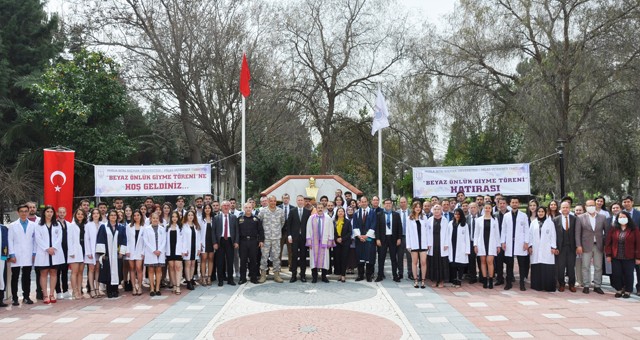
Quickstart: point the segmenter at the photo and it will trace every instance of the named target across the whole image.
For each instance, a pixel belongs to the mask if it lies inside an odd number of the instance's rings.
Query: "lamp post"
[[[566,140],[561,138],[560,137],[557,141],[557,145],[556,150],[558,154],[559,158],[560,181],[560,188],[561,198],[565,196],[565,182],[564,159],[564,152]]]

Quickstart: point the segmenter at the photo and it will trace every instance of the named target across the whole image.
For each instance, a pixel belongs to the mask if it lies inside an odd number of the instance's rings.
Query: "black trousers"
[[[632,259],[628,260],[622,260],[614,258],[612,260],[612,272],[611,279],[612,287],[617,290],[623,290],[628,293],[631,293],[633,290],[633,283],[634,279],[633,274],[635,260]]]
[[[575,266],[576,260],[575,249],[573,250],[568,247],[560,247],[560,254],[555,256],[556,272],[557,280],[561,287],[565,285],[565,270],[567,275],[569,278],[568,286],[575,286],[576,279]]]
[[[392,269],[392,275],[394,279],[398,277],[397,268],[397,254],[398,248],[396,242],[396,240],[391,238],[391,235],[387,235],[387,236],[383,242],[381,242],[381,247],[378,247],[378,277],[383,277],[384,273],[384,264],[388,251],[391,259]]]
[[[17,292],[18,288],[18,279],[22,273],[21,282],[21,286],[23,293],[24,299],[29,298],[30,293],[31,273],[32,266],[26,266],[22,267],[11,267],[12,275],[11,285],[12,299],[17,302],[18,296]],[[40,280],[36,279],[36,283]]]
[[[363,278],[365,277],[365,275],[368,280],[372,278],[374,271],[374,264],[370,263],[366,263],[366,272],[365,269],[365,263],[361,262],[358,265],[358,278]]]
[[[257,279],[259,274],[258,270],[259,268],[259,261],[256,260],[259,250],[257,238],[251,239],[243,238],[241,237],[239,245],[240,261],[240,279],[246,279],[247,265],[249,266],[249,275],[250,279]]]
[[[497,275],[497,280],[500,282],[504,281],[504,266],[505,260],[504,251],[500,251],[500,252],[501,253],[494,257],[494,261],[495,265],[494,264],[495,271],[496,277]]]
[[[218,243],[218,248],[216,252],[217,256],[217,261],[218,279],[222,281],[225,276],[225,265],[226,267],[226,280],[233,280],[233,271],[234,249],[233,242],[230,238],[226,240],[221,237]]]
[[[528,276],[529,268],[529,256],[514,256],[517,258],[519,269],[519,276],[520,282],[524,282]],[[507,267],[507,282],[515,282],[514,267],[514,257],[504,256],[504,262]],[[575,271],[574,273],[574,284],[575,282]],[[574,260],[574,266],[575,264],[575,258]]]
[[[407,259],[407,276],[411,276],[412,274],[411,257],[410,253],[406,248],[406,237],[404,234],[401,239],[401,244],[398,249],[397,253],[398,275],[403,277],[404,267],[404,257],[406,253]]]
[[[478,273],[477,266],[476,268],[476,263],[479,263],[479,259],[477,259],[477,255],[475,254],[473,242],[471,242],[471,246],[470,248],[471,250],[469,256],[469,263],[467,269],[467,274],[470,280],[471,279],[477,279]]]
[[[58,265],[57,272],[57,281],[56,290],[55,288],[56,293],[62,293],[60,292],[66,293],[68,290],[68,265],[69,264],[66,263]]]
[[[640,291],[640,265],[635,265],[636,277],[636,292],[639,293]]]
[[[316,268],[314,268],[310,271],[312,271],[312,277],[313,279],[317,279],[318,277],[318,269]],[[322,278],[326,278],[328,270],[323,268],[322,267],[321,272]]]
[[[345,276],[347,268],[347,261],[350,248],[350,240],[346,239],[343,239],[342,243],[336,243],[336,247],[334,249],[335,265],[334,269],[334,274],[341,276]]]
[[[307,262],[308,250],[305,245],[306,239],[301,235],[299,236],[293,237],[291,246],[292,250],[292,254],[291,275],[293,276],[297,275],[298,268],[300,269],[300,273],[301,277],[305,277]]]

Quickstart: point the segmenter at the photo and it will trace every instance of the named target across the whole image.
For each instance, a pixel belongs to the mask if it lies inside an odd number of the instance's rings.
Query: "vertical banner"
[[[65,207],[67,211],[66,220],[71,221],[73,214],[74,173],[74,164],[75,152],[73,151],[46,149],[44,151],[44,204],[53,206],[56,211],[60,207]]]

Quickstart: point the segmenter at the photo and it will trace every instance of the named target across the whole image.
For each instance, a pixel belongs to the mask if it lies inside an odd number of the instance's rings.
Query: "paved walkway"
[[[194,291],[183,290],[183,294],[177,297],[167,290],[161,297],[133,296],[125,292],[119,299],[85,299],[77,301],[61,300],[51,306],[40,303],[0,309],[0,331],[3,339],[215,339],[348,339],[365,337],[369,339],[476,339],[547,338],[551,337],[578,338],[593,336],[603,338],[640,339],[640,299],[635,295],[630,299],[614,299],[611,289],[604,295],[563,292],[549,293],[513,290],[504,292],[502,285],[493,290],[482,289],[480,284],[464,284],[462,288],[415,289],[410,281],[396,283],[388,279],[380,283],[354,282],[352,276],[347,283],[336,282],[311,284],[298,282],[278,284],[271,281],[261,285],[199,287]]]

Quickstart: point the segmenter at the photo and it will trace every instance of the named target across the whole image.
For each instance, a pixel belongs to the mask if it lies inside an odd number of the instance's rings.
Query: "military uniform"
[[[260,279],[263,283],[266,278],[267,262],[270,256],[273,262],[274,276],[274,280],[279,283],[282,281],[279,275],[281,268],[279,256],[280,252],[280,244],[283,225],[284,227],[284,214],[282,209],[276,207],[273,211],[266,207],[260,210],[259,217],[263,224],[265,238],[264,245],[262,248],[262,255],[260,268],[261,272],[261,277]]]
[[[239,241],[240,263],[240,279],[242,283],[246,280],[247,263],[249,260],[249,275],[251,282],[256,283],[258,279],[258,264],[257,260],[258,256],[259,243],[264,241],[264,231],[261,220],[253,215],[249,216],[243,215],[238,218],[239,226]]]

